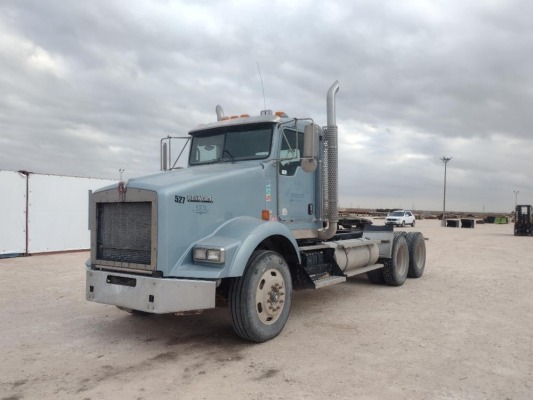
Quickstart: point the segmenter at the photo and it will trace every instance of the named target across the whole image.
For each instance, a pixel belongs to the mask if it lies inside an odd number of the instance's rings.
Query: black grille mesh
[[[97,258],[101,260],[130,263],[145,264],[151,264],[151,208],[152,206],[150,202],[125,202],[123,203],[101,203],[97,204],[98,225],[97,236]]]

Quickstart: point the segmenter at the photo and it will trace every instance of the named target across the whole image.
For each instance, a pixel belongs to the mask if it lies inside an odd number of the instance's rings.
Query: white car
[[[388,214],[385,220],[385,225],[395,225],[400,226],[411,225],[413,228],[415,225],[415,221],[416,219],[414,215],[411,211],[401,210],[397,210]]]

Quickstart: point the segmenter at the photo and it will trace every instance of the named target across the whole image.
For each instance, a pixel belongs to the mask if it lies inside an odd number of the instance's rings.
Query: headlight
[[[193,248],[193,258],[195,262],[214,263],[220,264],[224,263],[225,259],[225,252],[224,248],[216,248],[198,247]]]

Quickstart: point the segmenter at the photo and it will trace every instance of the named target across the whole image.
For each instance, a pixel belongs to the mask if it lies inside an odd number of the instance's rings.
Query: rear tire
[[[412,224],[410,225],[413,227],[415,227],[415,224],[416,220],[413,220]]]
[[[282,331],[288,318],[290,310],[292,293],[292,285],[290,272],[286,262],[281,255],[273,251],[260,250],[253,253],[247,265],[243,276],[232,280],[229,291],[230,310],[234,331],[244,339],[260,343],[274,338]]]
[[[374,283],[375,284],[381,284],[385,283],[385,281],[383,275],[383,270],[381,267],[380,269],[374,270],[367,272],[367,276],[370,282]]]
[[[391,258],[385,260],[385,266],[383,269],[383,276],[386,284],[393,286],[401,286],[405,281],[408,273],[409,265],[409,251],[404,232],[395,232],[394,235]]]
[[[409,252],[409,262],[408,277],[414,278],[418,278],[422,276],[424,271],[426,259],[426,253],[425,240],[423,236],[420,232],[409,232],[406,236]]]

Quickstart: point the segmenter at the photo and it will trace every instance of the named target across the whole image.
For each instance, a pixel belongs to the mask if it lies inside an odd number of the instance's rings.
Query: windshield
[[[404,212],[400,211],[397,211],[390,213],[390,216],[404,216]]]
[[[194,132],[192,140],[189,161],[189,165],[195,165],[213,163],[217,162],[264,159],[270,155],[273,125],[271,124],[255,124],[251,125],[244,125],[232,126],[214,129],[202,132]]]

